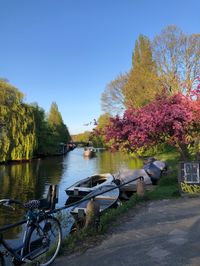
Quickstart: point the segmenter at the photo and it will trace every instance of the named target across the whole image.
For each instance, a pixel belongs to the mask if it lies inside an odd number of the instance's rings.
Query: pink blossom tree
[[[184,95],[180,93],[170,96],[164,92],[157,97],[156,100],[145,106],[139,109],[132,109],[126,110],[122,118],[119,117],[111,118],[110,123],[105,132],[107,140],[112,140],[112,147],[117,149],[122,147],[131,151],[136,151],[140,148],[147,149],[160,143],[167,143],[177,148],[180,153],[182,158],[186,160],[188,157],[188,148],[192,146],[196,145],[196,154],[199,154],[197,146],[199,146],[200,136],[199,138],[200,130],[200,101],[199,97],[184,96]],[[198,85],[193,93],[199,95],[198,93],[199,85]]]

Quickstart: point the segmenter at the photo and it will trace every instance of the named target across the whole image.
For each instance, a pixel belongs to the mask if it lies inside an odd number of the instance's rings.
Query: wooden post
[[[144,196],[145,192],[145,187],[144,178],[143,177],[139,177],[141,178],[137,181],[136,188],[137,195],[142,196]]]
[[[100,206],[98,202],[93,198],[88,202],[86,209],[86,220],[84,228],[88,229],[89,228],[97,229],[99,223],[100,211]]]

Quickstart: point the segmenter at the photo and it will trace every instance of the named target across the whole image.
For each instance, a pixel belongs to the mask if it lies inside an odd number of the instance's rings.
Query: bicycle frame
[[[0,233],[0,245],[2,245],[5,249],[5,251],[1,251],[0,249],[0,259],[2,258],[4,261],[4,257],[10,255],[13,257],[13,263],[14,265],[18,265],[22,264],[26,262],[31,262],[31,260],[27,258],[29,257],[32,256],[38,256],[38,252],[41,252],[41,254],[47,251],[48,249],[49,248],[43,249],[45,248],[38,248],[38,250],[31,251],[31,252],[25,255],[24,254],[26,242],[27,235],[29,230],[32,226],[38,227],[37,221],[35,222],[34,222],[30,219],[26,220],[24,220],[17,223],[5,226],[1,228]],[[3,237],[3,233],[2,232],[14,227],[24,224],[26,223],[26,226],[25,231],[23,236],[23,240],[21,245],[16,247],[17,248],[12,248],[8,243]]]
[[[25,238],[23,236],[23,241],[22,245],[15,248],[12,248],[8,243],[3,237],[3,232],[9,229],[23,224],[27,222],[28,221],[24,220],[17,223],[5,226],[1,228],[0,233],[0,245],[2,245],[5,249],[5,251],[0,251],[0,257],[3,258],[6,256],[10,255],[9,254],[19,262],[22,262],[22,258],[21,254],[17,253],[21,250],[23,251],[24,245],[25,244],[24,241]],[[27,234],[27,225],[26,228],[24,235]]]

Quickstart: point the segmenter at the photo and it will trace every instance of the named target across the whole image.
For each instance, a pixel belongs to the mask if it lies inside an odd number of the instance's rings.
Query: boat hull
[[[129,199],[132,194],[136,192],[137,188],[137,183],[138,179],[134,181],[130,181],[140,177],[143,177],[145,184],[146,190],[148,190],[152,189],[152,182],[150,177],[146,172],[144,169],[135,169],[133,170],[129,170],[121,171],[119,174],[115,175],[115,178],[116,182],[120,184],[120,198],[123,199]],[[126,184],[127,183],[129,184]]]
[[[102,212],[110,207],[112,207],[117,201],[119,197],[119,189],[115,183],[109,185],[105,185],[93,191],[83,198],[86,201],[80,202],[82,203],[76,205],[70,212],[74,217],[76,219],[81,210],[82,212],[82,213],[86,214],[86,210],[88,202],[93,198],[98,204],[100,207],[100,212]]]
[[[73,202],[78,200],[84,197],[93,191],[100,188],[100,187],[111,184],[114,180],[114,178],[110,173],[106,173],[104,174],[100,174],[91,176],[87,178],[81,180],[69,187],[65,190],[66,193],[69,197],[68,202]]]

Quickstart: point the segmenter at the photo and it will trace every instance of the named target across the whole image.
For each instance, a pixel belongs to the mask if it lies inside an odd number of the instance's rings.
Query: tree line
[[[42,156],[53,155],[60,152],[60,143],[68,143],[71,139],[67,126],[63,123],[62,117],[55,102],[52,103],[49,114],[46,114],[44,110],[36,104],[28,104],[24,102],[24,94],[5,80],[0,80],[0,152],[0,162],[24,160],[28,160],[36,156]]]
[[[164,145],[174,146],[180,153],[182,158],[186,159],[192,154],[199,158],[200,150],[200,78],[200,34],[187,34],[174,25],[166,27],[163,31],[152,40],[141,34],[136,41],[132,56],[132,66],[129,72],[120,74],[108,84],[102,94],[101,101],[104,114],[100,116],[97,126],[90,135],[102,142],[108,147],[115,149],[123,149],[141,154],[150,149]]]

